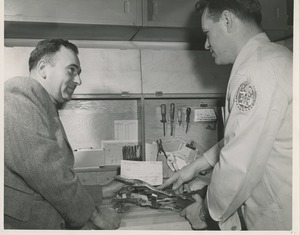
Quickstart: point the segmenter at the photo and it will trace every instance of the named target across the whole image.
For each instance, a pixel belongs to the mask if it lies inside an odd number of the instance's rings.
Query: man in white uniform
[[[199,172],[213,167],[212,177],[207,192],[205,202],[198,195],[193,197],[197,201],[185,209],[182,213],[189,221],[194,229],[205,229],[207,225],[206,221],[209,217],[218,222],[220,229],[231,230],[242,229],[237,211],[241,207],[247,230],[292,230],[292,54],[288,49],[271,42],[261,28],[261,6],[257,0],[202,0],[199,5],[202,13],[202,28],[207,37],[205,47],[211,52],[216,64],[233,64],[227,90],[225,108],[225,128],[224,139],[193,162],[175,174],[159,188],[164,188],[173,183],[173,189],[182,189],[183,183],[188,182],[198,176]]]

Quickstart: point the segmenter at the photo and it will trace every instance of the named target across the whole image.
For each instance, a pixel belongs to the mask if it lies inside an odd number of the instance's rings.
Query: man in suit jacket
[[[99,208],[85,188],[81,184],[73,169],[74,161],[73,153],[58,115],[57,105],[69,100],[77,86],[81,84],[80,74],[81,70],[77,47],[68,41],[60,39],[54,39],[40,41],[30,56],[29,63],[30,78],[22,77],[10,78],[5,84],[4,96],[5,126],[5,137],[4,146],[5,150],[4,179],[4,229],[78,229],[88,224],[97,229],[117,229],[120,224],[120,219],[117,213],[111,208]],[[110,196],[123,186],[117,182],[113,182],[105,186],[94,188],[94,194],[98,195],[100,201],[103,197]]]

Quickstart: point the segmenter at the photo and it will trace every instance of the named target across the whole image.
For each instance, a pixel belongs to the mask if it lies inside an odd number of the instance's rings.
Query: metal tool
[[[180,126],[181,126],[182,120],[182,109],[180,106],[177,110],[177,118],[179,125]]]
[[[186,134],[188,131],[190,120],[191,109],[189,106],[186,110]]]
[[[155,189],[154,191],[144,186],[144,182],[141,187],[139,180],[138,182],[136,179],[126,179],[118,176],[117,179],[131,184],[133,183],[136,186],[130,185],[125,185],[116,195],[111,201],[114,207],[118,213],[123,213],[127,212],[130,208],[129,204],[133,204],[138,205],[142,207],[149,207],[153,209],[166,209],[175,211],[179,212],[188,206],[195,202],[192,195],[197,194],[204,200],[206,195],[207,189],[207,185],[201,189],[194,191],[188,192],[190,193],[185,192],[180,195],[170,193],[171,196],[166,195],[164,191],[160,191]],[[150,188],[152,187],[150,184]]]
[[[178,168],[176,164],[175,165],[173,161],[170,161],[170,160],[165,151],[164,150],[163,146],[162,145],[162,140],[160,139],[158,140],[157,141],[158,149],[158,153],[163,153],[167,161],[168,162],[172,165],[175,172],[178,171]]]
[[[162,190],[160,190],[148,183],[144,181],[137,179],[127,179],[122,177],[118,175],[118,176],[113,177],[117,180],[125,184],[130,185],[136,187],[141,187],[149,189],[151,192],[158,193],[162,195],[164,195],[170,197],[175,197],[183,199],[185,199],[187,198],[183,195],[179,194],[175,194],[175,192],[169,192]]]
[[[166,116],[166,105],[165,104],[161,104],[161,112],[162,118],[161,122],[163,123],[163,131],[165,137],[165,130]]]
[[[164,150],[163,146],[162,145],[162,140],[160,139],[156,141],[158,146],[158,153],[163,153],[166,158],[167,160],[168,158],[168,157]]]
[[[174,123],[175,109],[175,104],[173,103],[171,103],[170,108],[170,116],[171,130],[171,134],[169,135],[173,136],[174,132]]]

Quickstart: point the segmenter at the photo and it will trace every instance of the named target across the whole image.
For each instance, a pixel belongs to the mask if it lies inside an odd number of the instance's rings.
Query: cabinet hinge
[[[155,94],[155,96],[163,96],[163,92],[161,91],[156,91]]]

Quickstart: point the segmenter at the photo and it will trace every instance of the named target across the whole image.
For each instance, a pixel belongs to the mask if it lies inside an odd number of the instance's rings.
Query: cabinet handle
[[[154,21],[156,18],[157,13],[158,15],[158,3],[154,0],[148,0],[147,3],[147,10],[148,8],[147,17],[149,22]]]
[[[158,4],[159,3],[155,2],[153,4],[153,16],[157,15],[158,13]]]
[[[278,8],[280,7],[276,8],[276,14],[275,12],[276,15],[276,19],[279,19],[280,17],[280,8]]]
[[[130,12],[130,2],[127,0],[124,2],[124,13],[127,14]]]

